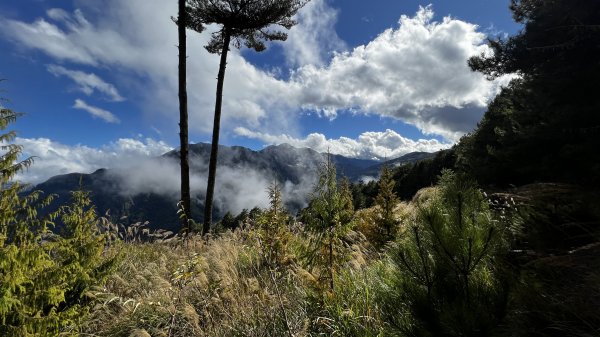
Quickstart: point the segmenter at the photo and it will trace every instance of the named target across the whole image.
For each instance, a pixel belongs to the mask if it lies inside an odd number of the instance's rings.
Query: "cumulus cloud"
[[[325,0],[316,0],[298,13],[299,26],[290,32],[290,39],[280,46],[293,68],[291,78],[283,80],[248,63],[238,50],[231,49],[225,81],[222,129],[226,135],[239,126],[265,133],[294,132],[298,118],[296,113],[301,109],[314,110],[332,119],[341,111],[350,110],[355,113],[389,116],[417,126],[423,133],[440,135],[453,142],[474,127],[484,111],[486,104],[509,78],[488,82],[482,75],[471,71],[466,63],[470,56],[491,52],[485,43],[485,36],[476,25],[447,16],[440,22],[433,21],[433,7],[421,7],[414,16],[402,15],[396,27],[385,30],[368,44],[359,46],[350,51],[337,53],[328,61],[327,54],[342,49],[340,40],[332,33],[328,36],[324,31],[333,30],[337,14]],[[108,0],[101,6],[92,2],[76,1],[80,9],[70,13],[60,9],[49,10],[46,16],[30,23],[8,19],[2,20],[0,26],[4,36],[26,50],[38,50],[59,61],[110,69],[119,74],[136,92],[135,102],[139,102],[143,111],[175,118],[177,109],[177,31],[169,16],[177,14],[176,3],[157,0]],[[210,26],[208,34],[189,33],[188,83],[189,89],[191,132],[210,133],[214,99],[215,80],[218,67],[218,56],[209,54],[203,48],[215,27]]]
[[[70,70],[58,65],[48,65],[47,68],[50,73],[57,77],[66,76],[75,82],[78,86],[78,90],[89,96],[97,91],[107,96],[111,101],[120,102],[125,100],[120,94],[114,85],[106,82],[95,74],[91,73],[87,73],[80,71]]]
[[[340,109],[354,109],[364,113],[372,113],[394,117],[417,126],[426,133],[442,135],[448,139],[455,140],[462,134],[471,130],[480,118],[487,103],[497,92],[500,84],[507,82],[507,78],[495,82],[489,82],[480,74],[472,72],[466,62],[470,56],[491,52],[484,42],[485,35],[477,31],[478,26],[446,16],[442,22],[433,22],[432,6],[420,8],[414,17],[401,15],[398,28],[386,30],[368,44],[360,46],[349,52],[336,55],[327,67],[306,66],[299,69],[291,79],[301,87],[300,102],[305,108],[319,110],[327,116],[334,117]]]
[[[40,183],[55,175],[71,173],[90,173],[100,168],[117,168],[142,159],[160,155],[173,149],[163,142],[148,138],[143,140],[124,138],[98,148],[81,145],[70,146],[45,138],[17,138],[15,143],[23,146],[24,150],[23,155],[35,157],[35,163],[28,169],[17,176],[17,180],[27,183],[34,184]]]
[[[84,101],[80,99],[76,99],[73,108],[83,110],[87,112],[95,118],[99,118],[103,120],[108,123],[113,123],[117,124],[121,122],[114,114],[108,111],[88,104]]]
[[[292,137],[288,135],[274,135],[252,131],[238,126],[234,131],[240,136],[260,140],[265,143],[276,145],[286,143],[299,148],[307,147],[322,153],[328,152],[352,158],[369,159],[381,160],[386,158],[391,159],[413,152],[435,152],[450,147],[451,143],[444,143],[434,139],[424,140],[426,139],[412,140],[404,137],[392,130],[388,129],[383,132],[363,132],[357,139],[353,139],[346,137],[341,137],[337,139],[327,139],[324,134],[317,133],[313,133],[302,139]]]
[[[335,52],[342,51],[347,48],[345,42],[339,38],[335,31],[335,24],[337,21],[338,11],[328,5],[327,0],[312,0],[296,14],[297,25],[290,29],[287,41],[279,43],[283,48],[287,63],[292,66],[302,66],[310,64],[320,66],[324,66],[329,57]]]

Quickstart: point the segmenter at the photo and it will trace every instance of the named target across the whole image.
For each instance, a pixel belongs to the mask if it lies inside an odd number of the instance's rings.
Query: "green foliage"
[[[521,77],[515,80],[493,101],[476,131],[460,142],[462,165],[469,168],[481,183],[503,185],[549,180],[599,185],[600,161],[595,154],[600,143],[598,132],[600,128],[600,100],[595,82],[600,75],[600,63],[591,62],[600,51],[600,2],[584,0],[556,0],[548,1],[526,0],[513,0],[511,7],[515,20],[525,25],[523,30],[505,40],[492,40],[488,43],[495,53],[471,58],[469,62],[470,67],[492,78],[511,73],[518,73]]]
[[[286,257],[286,245],[290,235],[287,225],[288,215],[283,205],[283,201],[280,187],[277,183],[273,183],[268,187],[268,191],[270,203],[270,207],[262,213],[258,220],[260,231],[261,240],[263,248],[263,253],[269,265],[274,266],[280,265]]]
[[[32,158],[17,161],[21,153],[21,146],[7,143],[14,139],[15,133],[9,132],[0,136],[4,153],[0,160],[0,187],[0,336],[54,336],[60,333],[64,335],[75,335],[83,317],[88,313],[90,301],[87,295],[92,286],[100,285],[111,270],[117,259],[104,257],[105,237],[97,232],[96,226],[97,220],[86,193],[74,192],[72,204],[46,217],[38,217],[37,210],[41,207],[47,206],[53,197],[42,198],[38,191],[23,197],[24,187],[11,179],[20,171],[32,164]],[[3,108],[0,113],[0,129],[4,130],[19,114]],[[63,236],[54,235],[49,229],[58,215],[64,225]]]
[[[388,167],[384,165],[381,171],[380,178],[378,183],[379,191],[375,199],[375,203],[378,207],[378,212],[377,225],[380,232],[381,242],[384,243],[392,239],[395,234],[396,228],[399,223],[394,214],[394,210],[399,202],[399,199],[394,191],[395,182],[392,177],[392,172]]]
[[[306,226],[307,230],[314,234],[312,238],[311,251],[309,255],[309,265],[324,268],[318,277],[322,284],[328,281],[329,290],[334,291],[334,273],[340,262],[347,258],[347,250],[342,238],[350,231],[354,211],[349,181],[345,178],[338,184],[335,165],[329,160],[320,168],[319,177],[311,196],[308,208],[304,209],[301,217]]]
[[[213,34],[212,38],[206,48],[211,53],[221,53],[224,47],[225,35],[230,35],[233,39],[235,47],[240,48],[242,44],[259,52],[264,51],[266,47],[263,41],[284,41],[288,38],[286,33],[272,29],[275,24],[289,30],[296,23],[292,18],[295,14],[307,1],[301,0],[262,0],[258,1],[244,0],[187,0],[189,17],[191,17],[190,28],[200,32],[204,29],[202,25],[215,24],[223,25],[223,29]]]
[[[594,1],[582,0],[552,0],[548,1],[532,0],[511,0],[510,8],[516,22],[524,25],[524,29],[505,40],[497,39],[489,41],[494,53],[471,58],[468,64],[474,69],[482,72],[490,77],[497,77],[505,74],[518,72],[529,77],[548,77],[552,75],[569,78],[573,76],[579,76],[583,68],[598,70],[598,63],[590,62],[588,57],[597,53],[600,47],[597,43],[600,36],[597,26],[600,21],[600,4]]]
[[[94,287],[103,283],[115,268],[119,260],[114,251],[105,253],[109,235],[100,233],[98,224],[99,220],[89,198],[89,192],[76,191],[71,194],[71,203],[61,207],[60,214],[62,226],[62,233],[54,240],[57,246],[54,250],[55,259],[59,261],[61,270],[65,275],[66,290],[65,295],[65,302],[79,305],[83,307],[80,314],[85,310],[90,301],[86,297],[89,291]]]
[[[371,206],[372,202],[372,197],[375,193],[370,190],[375,188],[375,184],[371,183],[364,184],[366,183],[362,180],[357,183],[351,183],[351,190],[353,201],[353,206],[355,210],[363,209]]]
[[[238,225],[234,216],[229,212],[227,212],[223,217],[217,226],[221,226],[224,230],[228,229],[232,229],[231,230],[235,229]]]
[[[406,200],[411,199],[420,189],[432,186],[436,184],[443,169],[454,169],[456,160],[455,153],[455,149],[452,148],[447,150],[439,151],[433,158],[422,160],[416,163],[402,166],[394,170],[393,175],[395,182],[394,190],[401,199]]]
[[[438,178],[443,169],[455,169],[456,163],[456,150],[453,148],[446,150],[440,151],[432,158],[421,160],[415,163],[403,165],[397,168],[391,169],[392,177],[394,184],[393,190],[401,200],[410,200],[420,189],[431,186],[437,183]],[[376,181],[371,181],[367,183],[361,182],[352,185],[352,193],[355,203],[355,209],[359,209],[371,207],[375,204],[375,199],[378,193],[380,187]]]
[[[472,181],[465,177],[446,170],[442,174],[438,195],[419,208],[415,223],[400,237],[397,250],[393,250],[391,255],[399,269],[398,284],[402,300],[408,307],[412,323],[401,328],[409,335],[422,336],[488,336],[503,317],[506,303],[504,286],[499,275],[499,256],[506,251],[506,238],[514,220],[491,211],[487,201]]]

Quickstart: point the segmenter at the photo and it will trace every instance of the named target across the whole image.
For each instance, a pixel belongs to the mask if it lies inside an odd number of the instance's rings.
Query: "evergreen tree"
[[[381,232],[382,242],[390,241],[393,238],[398,222],[394,214],[394,210],[398,203],[399,199],[394,191],[395,182],[393,179],[392,172],[386,164],[382,168],[378,185],[379,191],[375,199],[375,203],[378,207],[379,216],[377,222],[378,227]]]
[[[48,234],[48,226],[52,224],[51,218],[40,220],[37,216],[37,206],[44,206],[51,202],[52,196],[40,202],[41,193],[35,192],[23,199],[18,194],[24,191],[24,186],[12,180],[16,174],[30,166],[33,162],[32,157],[19,162],[18,159],[22,151],[22,147],[11,143],[17,135],[13,130],[0,135],[1,147],[4,152],[0,158],[0,317],[0,334],[5,335],[24,336],[42,334],[44,330],[57,331],[61,322],[70,320],[73,314],[51,312],[44,314],[45,308],[57,307],[64,297],[59,284],[48,284],[45,273],[55,269],[55,264],[40,243],[44,235]],[[5,130],[11,122],[15,122],[19,114],[0,106],[0,130]]]
[[[0,336],[39,336],[76,335],[77,329],[90,307],[88,293],[91,287],[100,285],[113,269],[117,260],[115,256],[107,257],[105,251],[106,237],[97,231],[97,218],[89,206],[90,200],[84,192],[75,192],[72,204],[46,217],[39,217],[37,211],[51,202],[52,196],[42,199],[40,192],[33,192],[23,198],[24,186],[12,180],[18,172],[32,164],[32,158],[18,161],[22,150],[21,146],[10,143],[16,136],[14,130],[0,135],[1,148],[4,152],[0,159]],[[0,129],[4,130],[20,115],[2,107],[0,111]],[[62,236],[53,234],[49,229],[59,215],[64,226]]]
[[[284,250],[288,237],[288,232],[286,227],[286,223],[288,219],[288,215],[283,205],[283,199],[279,185],[275,182],[268,187],[268,191],[270,203],[270,207],[262,213],[258,221],[260,226],[263,244],[265,248],[265,256],[269,264],[274,265],[278,263],[284,254]]]
[[[87,313],[89,301],[87,294],[93,287],[102,283],[114,269],[118,260],[116,256],[105,256],[115,252],[105,252],[108,237],[99,231],[99,219],[89,197],[89,192],[81,191],[73,191],[71,195],[71,202],[67,205],[61,207],[59,211],[62,228],[60,235],[55,238],[56,247],[53,252],[62,270],[65,274],[65,301],[63,305],[76,305],[80,307],[80,314]]]
[[[439,193],[435,198],[420,206],[415,223],[401,236],[397,250],[392,250],[392,256],[398,267],[399,275],[399,292],[403,302],[408,306],[406,314],[413,322],[405,327],[407,335],[420,336],[489,336],[502,319],[506,309],[506,293],[499,272],[499,257],[507,251],[507,235],[512,228],[513,220],[491,211],[488,203],[473,181],[445,169],[440,180]]]
[[[518,33],[505,39],[490,40],[489,44],[494,52],[469,59],[471,68],[493,78],[508,74],[516,73],[521,75],[493,101],[475,133],[461,142],[461,165],[472,168],[478,179],[485,183],[520,184],[542,180],[559,180],[589,184],[600,184],[600,158],[595,154],[600,144],[600,113],[600,99],[598,95],[596,82],[600,74],[600,65],[597,56],[600,51],[600,2],[585,0],[511,0],[511,9],[516,22],[525,25]]]
[[[237,224],[233,215],[229,212],[227,212],[223,217],[220,222],[221,226],[224,230],[230,229],[232,230],[236,228]]]
[[[349,230],[354,213],[352,197],[348,180],[344,179],[338,184],[335,165],[331,161],[329,155],[327,162],[321,167],[318,180],[310,199],[308,208],[303,211],[302,220],[306,223],[307,229],[315,235],[315,239],[311,261],[317,265],[325,268],[327,274],[321,273],[319,279],[323,281],[327,280],[330,291],[334,291],[334,273],[339,261],[344,259],[346,254],[343,239]]]
[[[259,52],[264,51],[266,47],[264,41],[287,40],[287,33],[272,30],[273,26],[277,25],[289,30],[295,23],[292,18],[299,9],[305,4],[307,0],[188,0],[188,8],[193,24],[192,29],[201,30],[202,25],[215,24],[221,25],[221,29],[213,34],[209,43],[205,48],[211,53],[220,54],[220,62],[217,80],[217,86],[209,171],[205,207],[203,234],[208,233],[212,222],[212,211],[218,152],[223,86],[228,52],[231,42],[239,49],[242,44]]]

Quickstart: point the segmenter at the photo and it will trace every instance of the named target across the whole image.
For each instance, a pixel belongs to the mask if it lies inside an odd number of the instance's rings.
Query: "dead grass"
[[[157,243],[124,245],[125,261],[103,290],[97,291],[95,295],[99,300],[87,327],[87,331],[97,336],[142,336],[146,333],[155,336],[303,336],[307,320],[303,279],[294,268],[271,267],[264,263],[260,248],[246,230],[233,233],[229,232],[207,242],[197,237],[191,238],[186,242]]]

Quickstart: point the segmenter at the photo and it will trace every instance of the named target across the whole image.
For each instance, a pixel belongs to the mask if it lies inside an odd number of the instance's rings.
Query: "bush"
[[[407,228],[390,254],[398,269],[396,289],[400,292],[400,301],[408,306],[409,319],[407,324],[399,327],[405,334],[419,336],[489,336],[505,315],[507,290],[499,275],[499,257],[507,251],[506,239],[515,219],[491,211],[487,200],[471,180],[447,170],[442,173],[438,194],[418,209],[414,225]]]
[[[320,168],[318,181],[311,195],[308,207],[302,211],[301,218],[308,230],[310,243],[306,254],[308,265],[318,273],[318,279],[324,291],[327,287],[330,292],[334,292],[335,275],[341,263],[348,258],[348,250],[343,240],[346,234],[351,230],[354,213],[352,197],[348,180],[344,179],[338,184],[335,165],[329,160]]]
[[[19,145],[9,144],[16,136],[15,131],[0,135],[4,152],[0,159],[0,336],[41,336],[76,335],[78,329],[89,310],[91,302],[88,293],[91,288],[101,284],[111,271],[117,260],[115,256],[107,257],[105,253],[105,236],[98,232],[96,215],[85,192],[73,192],[73,203],[45,217],[38,216],[37,210],[52,201],[52,196],[42,199],[39,191],[23,197],[24,186],[11,180],[17,173],[32,164],[31,158],[18,162],[22,149]],[[11,110],[2,109],[0,113],[0,130],[4,129],[19,116]],[[63,235],[56,235],[49,230],[57,218],[61,220],[63,226]]]

